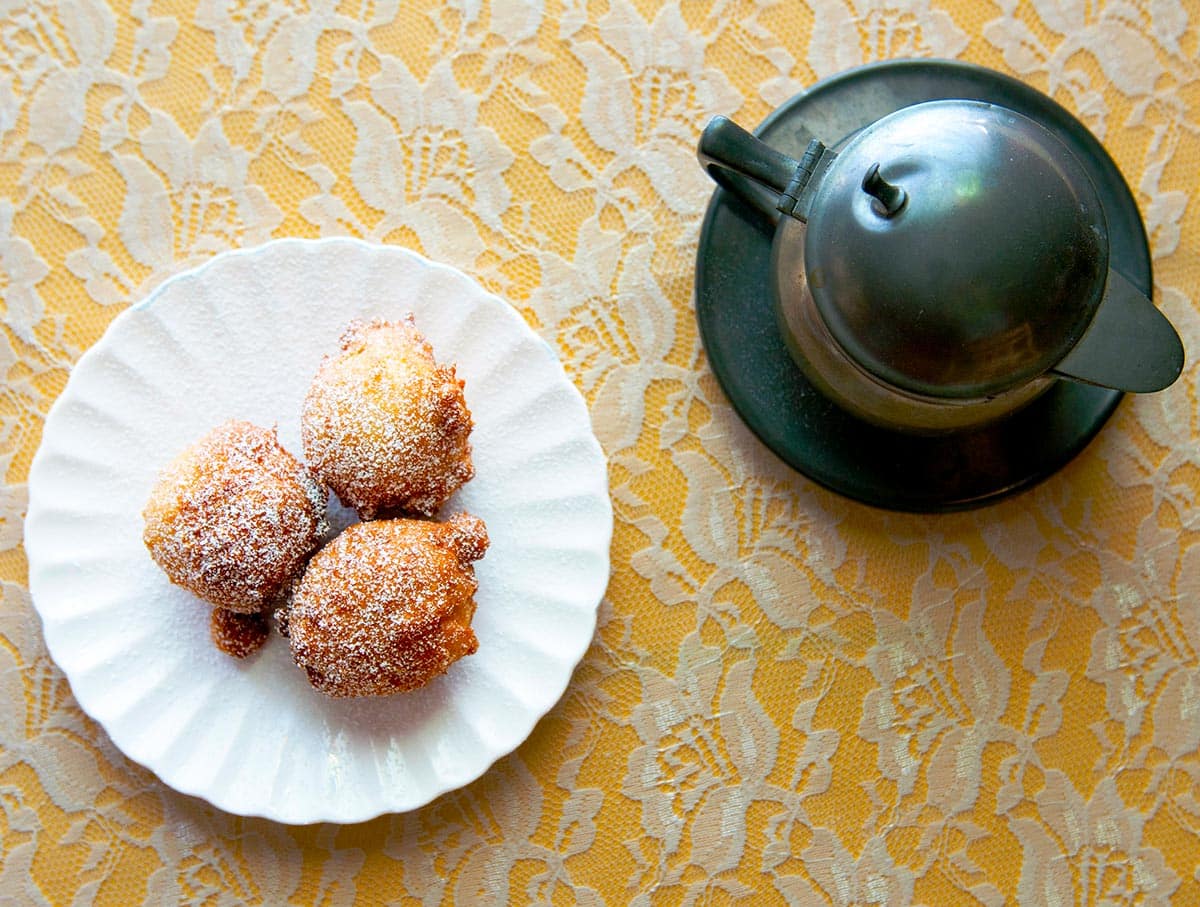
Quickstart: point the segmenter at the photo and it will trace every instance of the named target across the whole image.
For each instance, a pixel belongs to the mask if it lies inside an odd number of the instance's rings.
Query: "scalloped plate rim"
[[[593,431],[586,401],[564,370],[560,358],[512,306],[457,268],[435,261],[405,247],[374,243],[350,237],[301,238],[290,237],[272,240],[257,246],[223,251],[193,267],[169,276],[143,297],[118,314],[95,343],[73,364],[66,384],[52,404],[44,420],[42,440],[31,462],[27,483],[28,501],[23,536],[28,562],[30,600],[39,619],[48,653],[63,673],[81,710],[104,731],[123,755],[154,774],[165,785],[182,794],[196,797],[232,814],[266,819],[292,825],[307,825],[325,822],[358,823],[384,815],[417,809],[484,776],[498,760],[514,752],[561,699],[593,639],[598,620],[598,610],[610,580],[613,513],[607,470],[608,460]],[[554,695],[526,713],[528,727],[518,723],[513,743],[496,746],[484,765],[470,767],[458,777],[435,776],[440,783],[419,791],[416,796],[385,798],[358,811],[336,809],[336,801],[325,801],[327,812],[316,816],[313,810],[289,812],[275,803],[247,809],[220,794],[164,776],[152,757],[130,751],[129,741],[118,740],[105,722],[96,716],[95,690],[77,691],[70,667],[62,662],[66,644],[58,634],[61,624],[39,606],[36,587],[41,585],[43,561],[36,528],[42,516],[36,491],[54,448],[44,443],[56,416],[70,400],[71,380],[80,364],[105,352],[108,338],[148,310],[178,284],[204,278],[209,271],[232,259],[251,258],[288,246],[309,249],[315,254],[342,247],[375,257],[394,255],[409,258],[414,264],[434,272],[442,272],[475,288],[481,301],[494,306],[546,350],[587,420],[589,445],[601,478],[596,497],[604,504],[605,527],[594,549],[603,559],[596,572],[604,577],[591,608],[588,633],[559,661],[565,669],[557,683],[539,685]],[[52,566],[53,558],[44,558]]]

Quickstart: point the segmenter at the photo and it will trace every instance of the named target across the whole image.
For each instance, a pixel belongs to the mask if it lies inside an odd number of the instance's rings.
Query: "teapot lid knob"
[[[870,166],[861,183],[862,190],[875,199],[876,204],[871,205],[876,213],[889,218],[899,212],[907,202],[907,194],[904,189],[885,180],[879,172],[880,165],[877,161]]]

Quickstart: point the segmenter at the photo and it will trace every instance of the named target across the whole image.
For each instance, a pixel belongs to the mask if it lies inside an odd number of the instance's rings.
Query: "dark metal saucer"
[[[792,361],[778,326],[770,289],[772,225],[732,193],[718,187],[714,193],[701,230],[696,269],[695,302],[700,333],[712,370],[739,415],[766,445],[793,468],[831,490],[880,508],[924,512],[957,510],[985,504],[1028,487],[1057,471],[1085,447],[1114,412],[1122,393],[1062,380],[1021,411],[986,428],[939,437],[920,437],[877,428],[848,414],[819,394]],[[885,115],[906,106],[933,99],[966,98],[999,104],[1037,120],[1058,135],[1082,163],[1098,192],[1109,227],[1110,265],[1149,296],[1152,285],[1150,255],[1144,227],[1132,194],[1112,159],[1082,123],[1050,98],[1009,76],[960,62],[912,60],[872,64],[823,80],[777,109],[754,133],[782,152],[799,158],[812,137],[832,144]]]

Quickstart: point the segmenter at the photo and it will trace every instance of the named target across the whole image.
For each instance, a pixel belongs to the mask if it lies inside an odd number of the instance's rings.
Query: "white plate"
[[[612,521],[605,462],[583,401],[554,354],[513,309],[462,274],[404,250],[342,240],[286,240],[223,255],[160,286],[148,299],[118,316],[100,342],[81,358],[47,419],[42,443],[30,472],[30,502],[25,531],[31,589],[50,653],[68,677],[77,700],[124,752],[178,790],[203,797],[224,810],[294,823],[360,821],[382,813],[413,809],[480,776],[494,760],[516,748],[561,695],[594,633],[597,607],[607,585]],[[486,520],[492,545],[477,567],[477,652],[416,693],[376,699],[334,700],[314,691],[292,661],[286,640],[274,635],[258,654],[242,662],[219,653],[208,638],[209,608],[167,581],[141,544],[142,510],[159,468],[208,429],[231,417],[277,426],[282,444],[300,456],[298,420],[302,399],[319,362],[353,317],[397,318],[410,310],[441,361],[456,362],[476,424],[472,437],[477,475],[442,511],[468,510]]]

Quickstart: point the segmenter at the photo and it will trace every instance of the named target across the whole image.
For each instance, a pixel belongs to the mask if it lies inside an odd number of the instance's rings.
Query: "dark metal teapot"
[[[1145,295],[1109,266],[1109,241],[1104,211],[1087,172],[1057,136],[1032,119],[998,105],[970,100],[934,100],[899,109],[852,135],[837,152],[814,139],[800,161],[776,151],[722,116],[712,119],[702,135],[698,153],[710,176],[773,219],[780,215],[772,247],[772,283],[780,324],[794,359],[815,387],[846,410],[874,424],[910,433],[942,433],[974,428],[1015,412],[1062,378],[1132,392],[1159,391],[1174,382],[1183,367],[1183,346],[1174,328]]]

